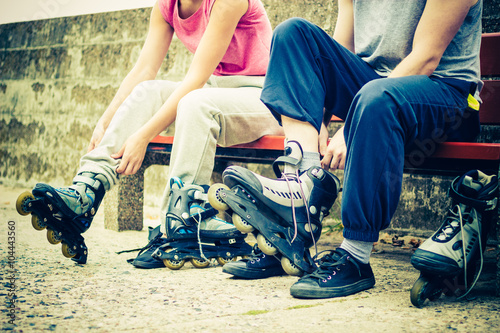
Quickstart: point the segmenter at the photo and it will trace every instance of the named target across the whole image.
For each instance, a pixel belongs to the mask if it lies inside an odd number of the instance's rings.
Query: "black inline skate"
[[[32,226],[37,230],[47,229],[47,240],[52,244],[62,243],[62,252],[65,257],[70,258],[78,264],[86,264],[88,251],[83,238],[81,234],[88,230],[106,191],[110,185],[104,175],[87,172],[82,172],[73,179],[73,185],[68,187],[56,188],[46,184],[38,183],[31,192],[21,193],[16,202],[16,208],[19,214],[24,215],[32,214]]]
[[[174,177],[170,182],[171,189],[165,226],[166,230],[164,244],[160,245],[152,254],[152,257],[163,261],[164,265],[173,270],[179,270],[188,259],[196,268],[204,268],[210,265],[210,259],[215,258],[219,264],[223,265],[229,261],[236,260],[237,256],[246,256],[251,254],[253,248],[244,241],[246,235],[238,231],[235,226],[217,217],[218,211],[208,204],[207,193],[208,186],[186,185],[178,178]]]
[[[337,177],[319,167],[313,167],[299,175],[298,167],[302,158],[302,149],[299,143],[295,141],[288,141],[285,150],[285,156],[280,157],[274,162],[273,167],[278,179],[269,179],[256,174],[242,167],[232,166],[226,169],[223,174],[224,184],[217,184],[212,186],[209,191],[209,200],[212,206],[220,210],[231,209],[233,213],[233,224],[241,231],[245,233],[254,232],[257,236],[257,243],[262,252],[268,255],[282,254],[281,261],[284,271],[290,275],[301,276],[304,272],[311,273],[316,267],[310,255],[309,248],[315,245],[321,234],[322,227],[321,223],[323,218],[327,215],[337,196],[340,188],[340,183]],[[280,165],[284,165],[283,174],[280,169]]]
[[[496,211],[498,192],[498,180],[496,175],[489,176],[478,170],[472,170],[454,180],[449,188],[449,194],[452,199],[452,206],[439,229],[416,250],[411,259],[412,265],[421,272],[419,279],[415,282],[411,291],[411,303],[418,308],[422,307],[427,299],[436,300],[444,293],[449,296],[456,296],[460,299],[464,298],[473,288],[481,272],[483,264],[483,254],[487,239],[487,234]]]

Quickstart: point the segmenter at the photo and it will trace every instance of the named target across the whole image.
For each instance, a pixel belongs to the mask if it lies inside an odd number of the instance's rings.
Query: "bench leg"
[[[143,213],[144,191],[144,175],[145,167],[143,166],[136,174],[131,176],[121,177],[118,184],[106,194],[104,202],[104,228],[116,231],[135,230],[143,230]]]

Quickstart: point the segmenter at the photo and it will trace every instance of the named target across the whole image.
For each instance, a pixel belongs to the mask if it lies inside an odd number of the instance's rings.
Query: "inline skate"
[[[313,167],[299,175],[298,167],[302,158],[302,149],[299,143],[295,141],[288,141],[285,150],[285,155],[277,159],[272,166],[278,179],[269,179],[256,174],[242,167],[232,166],[226,169],[223,174],[224,184],[217,184],[212,186],[209,191],[209,200],[212,206],[220,210],[231,209],[234,225],[242,232],[246,233],[255,232],[259,248],[267,255],[275,255],[281,253],[281,263],[285,272],[290,275],[301,276],[304,272],[311,273],[316,267],[310,255],[309,248],[315,245],[321,234],[322,227],[321,223],[323,218],[327,215],[339,192],[340,183],[337,177],[319,167]],[[285,166],[282,173],[280,168],[281,165]]]
[[[204,268],[210,265],[210,259],[215,258],[219,264],[223,265],[229,261],[236,260],[237,256],[245,256],[251,254],[253,248],[244,241],[246,235],[238,231],[235,226],[217,217],[218,211],[210,206],[207,201],[207,192],[208,186],[185,185],[179,178],[175,177],[170,180],[170,197],[165,226],[166,234],[162,244],[152,253],[152,257],[163,261],[164,265],[173,270],[177,270],[184,266],[186,260],[190,260],[191,264],[197,268]]]
[[[412,265],[421,272],[419,279],[415,282],[411,291],[411,303],[418,308],[422,307],[427,299],[436,300],[444,293],[449,296],[456,296],[460,299],[464,298],[473,288],[481,272],[483,264],[483,254],[487,239],[487,234],[496,211],[498,192],[498,180],[496,175],[487,175],[478,170],[472,170],[454,180],[449,188],[449,195],[452,199],[452,206],[439,229],[416,250],[411,259]]]
[[[47,229],[47,239],[49,243],[54,244],[62,243],[62,252],[65,257],[70,258],[78,264],[85,264],[87,260],[88,250],[81,234],[88,230],[106,191],[109,189],[109,183],[103,175],[86,172],[82,172],[73,179],[73,186],[57,188],[39,182],[31,192],[23,192],[16,201],[16,208],[18,213],[25,216],[31,213],[32,217],[32,226],[37,230]]]

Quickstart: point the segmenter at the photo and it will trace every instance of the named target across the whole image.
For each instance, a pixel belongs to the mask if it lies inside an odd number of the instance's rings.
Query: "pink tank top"
[[[260,0],[248,0],[249,6],[247,12],[243,15],[238,24],[227,51],[222,60],[217,67],[213,74],[218,76],[227,75],[245,75],[260,76],[265,75],[268,66],[271,40],[272,34],[272,29],[264,8]],[[192,15],[186,19],[180,18],[178,14],[178,0],[158,0],[159,8],[165,20],[174,30],[177,36],[190,52],[194,53],[208,24],[209,19],[212,7],[216,0],[204,0],[199,9]]]

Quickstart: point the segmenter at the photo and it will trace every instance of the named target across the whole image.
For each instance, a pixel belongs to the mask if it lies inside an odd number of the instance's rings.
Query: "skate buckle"
[[[487,201],[486,200],[487,208],[486,207],[485,211],[490,211],[495,209],[497,205],[498,200],[499,199],[495,197],[494,199]]]

